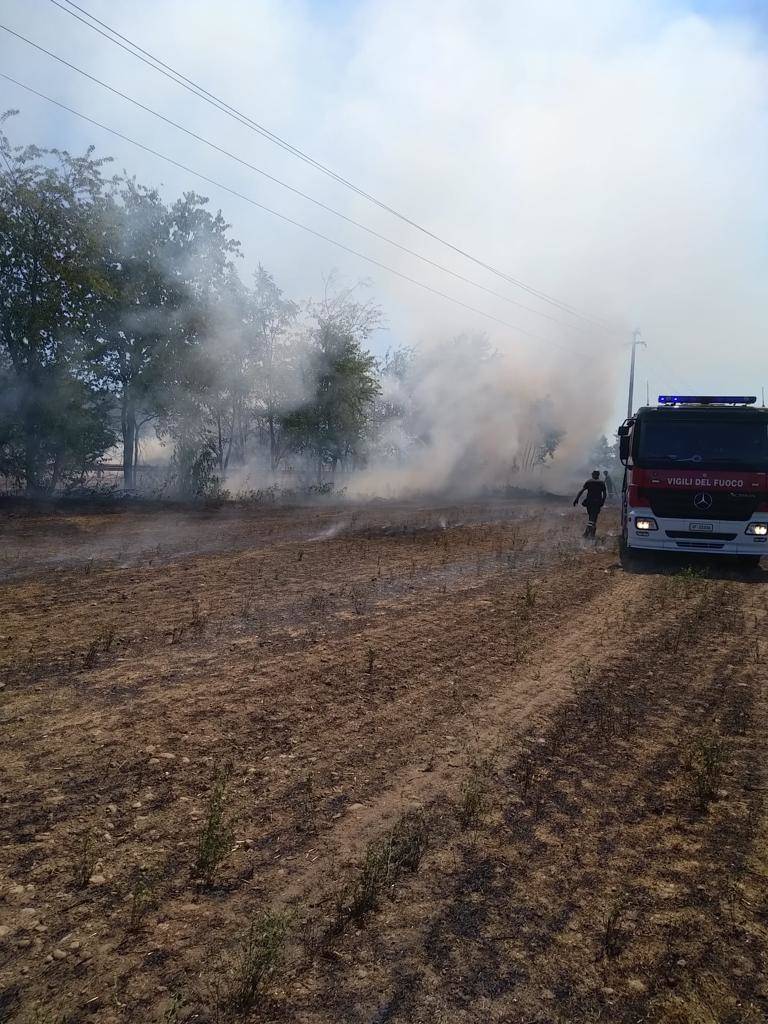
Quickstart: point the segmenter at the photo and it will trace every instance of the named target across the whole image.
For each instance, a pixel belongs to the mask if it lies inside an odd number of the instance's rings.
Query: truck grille
[[[703,534],[699,532],[680,530],[666,530],[666,535],[673,539],[694,539],[698,541],[732,541],[736,539],[737,533],[715,532],[707,532]]]
[[[693,501],[701,491],[668,490],[652,488],[643,488],[640,493],[643,498],[647,500],[654,514],[661,518],[748,521],[757,510],[761,495],[711,491],[705,492],[711,496],[712,504],[708,509],[699,509]]]
[[[675,545],[679,548],[702,550],[720,550],[724,547],[724,543],[711,543],[695,541],[677,541]]]

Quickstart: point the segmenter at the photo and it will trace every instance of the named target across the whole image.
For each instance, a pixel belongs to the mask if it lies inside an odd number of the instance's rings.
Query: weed
[[[519,760],[521,791],[521,795],[524,801],[526,799],[534,777],[535,769],[537,765],[537,758],[533,749],[529,747],[525,747],[521,753]]]
[[[623,904],[619,901],[609,912],[604,921],[602,936],[602,944],[603,954],[609,958],[614,958],[619,954],[624,943],[625,935],[622,921],[624,910]]]
[[[306,831],[311,831],[315,826],[315,817],[318,800],[313,773],[309,772],[301,784],[300,789],[299,814],[300,815],[299,828]]]
[[[703,813],[716,793],[720,782],[725,754],[724,742],[718,737],[706,737],[698,739],[688,757],[688,767],[692,773],[693,783],[693,791],[698,809]]]
[[[418,870],[426,848],[426,839],[427,833],[426,822],[422,813],[417,811],[404,815],[394,827],[389,837],[390,847],[390,864],[398,873],[403,870],[414,872]]]
[[[89,669],[95,666],[98,657],[101,638],[97,637],[90,643],[83,660],[83,668]]]
[[[572,708],[566,705],[554,715],[549,737],[550,741],[550,753],[552,757],[556,757],[560,751],[563,745],[568,739],[571,733],[571,724],[570,720],[572,712]]]
[[[145,916],[154,904],[152,890],[148,880],[141,874],[137,879],[132,890],[129,923],[128,927],[131,932],[136,932],[140,930]]]
[[[163,1015],[163,1024],[178,1024],[184,1001],[179,993],[174,993],[171,997],[169,1004]]]
[[[373,647],[369,647],[367,653],[367,673],[372,675],[373,671],[375,662],[375,651]]]
[[[31,1010],[29,1014],[24,1017],[24,1024],[67,1024],[68,1015],[39,1005]]]
[[[590,681],[592,674],[592,666],[585,658],[576,663],[570,668],[569,672],[574,690],[578,692],[586,689]]]
[[[356,614],[361,615],[365,613],[369,607],[369,594],[363,587],[352,587],[351,594],[354,610]]]
[[[199,599],[193,598],[191,605],[190,627],[194,629],[202,629],[206,626],[207,616],[203,614]]]
[[[311,595],[309,602],[309,609],[311,614],[320,615],[324,615],[327,609],[328,597],[327,592],[319,591]]]
[[[384,888],[392,885],[403,871],[415,872],[420,865],[426,846],[426,823],[421,812],[410,812],[402,817],[384,838],[369,844],[356,877],[338,893],[335,902],[335,917],[330,929],[331,934],[340,934],[350,921],[359,920],[378,907]]]
[[[183,638],[185,628],[182,624],[178,626],[174,627],[173,626],[170,643],[173,645],[180,643]]]
[[[288,920],[285,914],[266,913],[251,924],[231,967],[227,1002],[232,1008],[244,1012],[250,1011],[263,1000],[281,965],[288,931]]]
[[[75,854],[73,865],[73,875],[75,886],[79,889],[83,889],[87,886],[94,869],[97,859],[93,844],[91,832],[85,832],[81,838]]]
[[[536,589],[529,580],[526,584],[523,602],[524,603],[524,607],[530,610],[535,606],[536,602],[537,593]]]
[[[692,566],[688,566],[680,570],[676,575],[676,579],[680,581],[683,584],[691,584],[706,579],[706,574],[702,569],[698,569]]]
[[[214,785],[211,793],[206,821],[199,839],[195,864],[195,874],[207,888],[212,886],[217,869],[232,849],[233,836],[225,817],[225,801],[226,775],[220,775]]]
[[[478,828],[488,810],[487,789],[485,782],[477,771],[463,785],[457,812],[462,829]]]
[[[357,920],[378,906],[381,892],[389,878],[390,870],[390,845],[386,842],[372,843],[367,848],[358,878],[352,887],[348,913],[351,919]]]

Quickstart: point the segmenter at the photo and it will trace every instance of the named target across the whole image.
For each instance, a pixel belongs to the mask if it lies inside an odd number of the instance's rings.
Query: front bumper
[[[675,518],[661,518],[646,509],[628,509],[627,520],[627,546],[632,549],[668,551],[710,554],[762,556],[768,554],[768,537],[755,537],[745,532],[750,523],[768,523],[768,516],[763,514],[746,521],[720,520],[699,520]],[[638,531],[635,524],[637,519],[655,519],[659,529],[652,531]]]

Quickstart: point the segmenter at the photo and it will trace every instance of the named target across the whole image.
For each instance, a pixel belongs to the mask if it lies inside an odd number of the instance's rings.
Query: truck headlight
[[[768,524],[764,523],[750,523],[746,529],[746,534],[751,535],[764,537],[768,535]]]
[[[635,528],[639,531],[645,532],[658,530],[658,526],[656,520],[652,518],[637,518],[635,521]]]

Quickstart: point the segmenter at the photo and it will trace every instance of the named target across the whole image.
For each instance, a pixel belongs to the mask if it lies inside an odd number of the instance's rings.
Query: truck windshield
[[[668,415],[642,417],[635,457],[638,465],[659,466],[673,465],[738,467],[760,471],[768,469],[768,421],[760,419],[727,419],[723,417],[691,416],[672,412]]]

